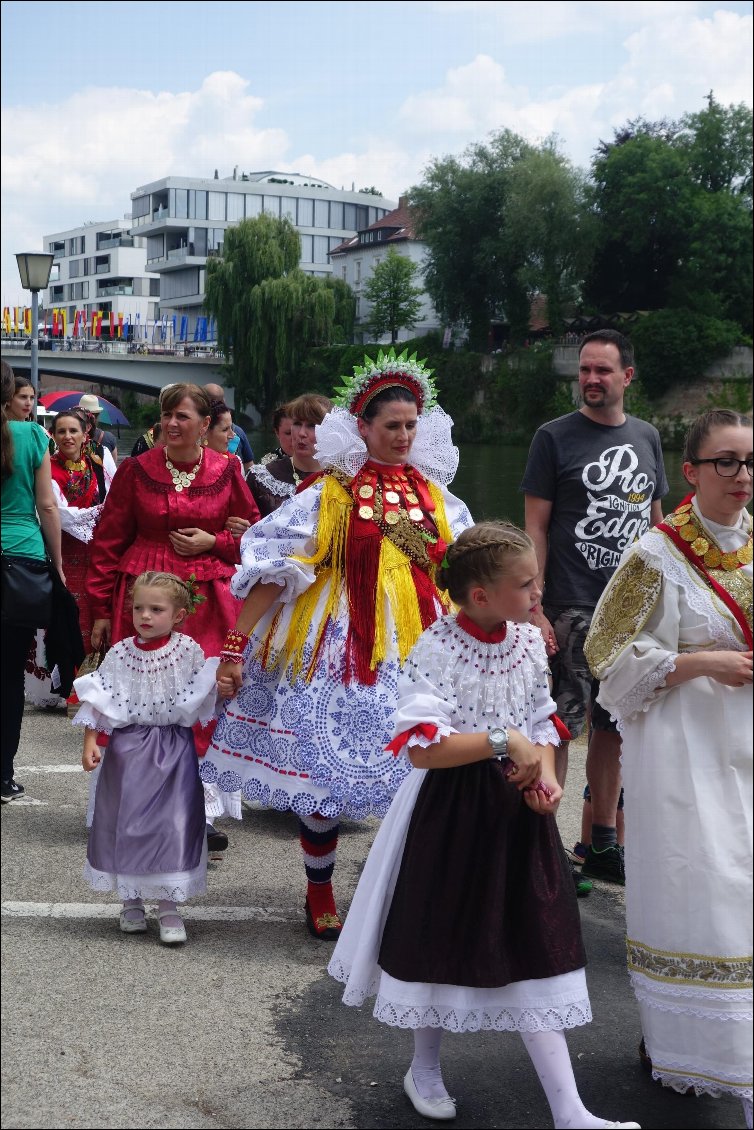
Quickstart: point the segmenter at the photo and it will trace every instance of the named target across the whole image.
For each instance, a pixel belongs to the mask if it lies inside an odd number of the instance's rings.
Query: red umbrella
[[[77,407],[84,391],[77,391],[62,390],[45,393],[39,399],[40,404],[51,411],[58,412]],[[102,396],[96,394],[103,411],[96,416],[100,425],[129,427],[129,421],[119,408]]]

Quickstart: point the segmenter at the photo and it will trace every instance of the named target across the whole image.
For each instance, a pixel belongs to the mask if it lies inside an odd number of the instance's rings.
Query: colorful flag
[[[180,332],[179,341],[186,341],[188,333],[188,316],[186,315],[181,316]]]
[[[11,321],[10,308],[6,306],[3,310],[3,328],[5,333],[9,335],[11,331]]]

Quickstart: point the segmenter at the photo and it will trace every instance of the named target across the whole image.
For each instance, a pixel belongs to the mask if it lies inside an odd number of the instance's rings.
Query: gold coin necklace
[[[199,458],[197,462],[190,471],[186,472],[176,468],[168,456],[166,447],[165,452],[166,466],[172,478],[172,484],[176,492],[181,492],[186,488],[190,487],[196,476],[201,466],[203,457],[203,448],[200,448]]]

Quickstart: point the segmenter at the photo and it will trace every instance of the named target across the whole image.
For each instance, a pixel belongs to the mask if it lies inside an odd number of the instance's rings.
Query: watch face
[[[494,727],[489,730],[489,739],[492,744],[506,746],[508,739],[507,732],[503,729],[499,727]]]

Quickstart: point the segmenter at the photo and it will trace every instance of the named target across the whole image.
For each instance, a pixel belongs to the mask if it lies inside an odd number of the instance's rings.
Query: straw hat
[[[100,403],[97,396],[93,394],[83,394],[79,402],[79,407],[96,415],[103,411],[103,407]]]

